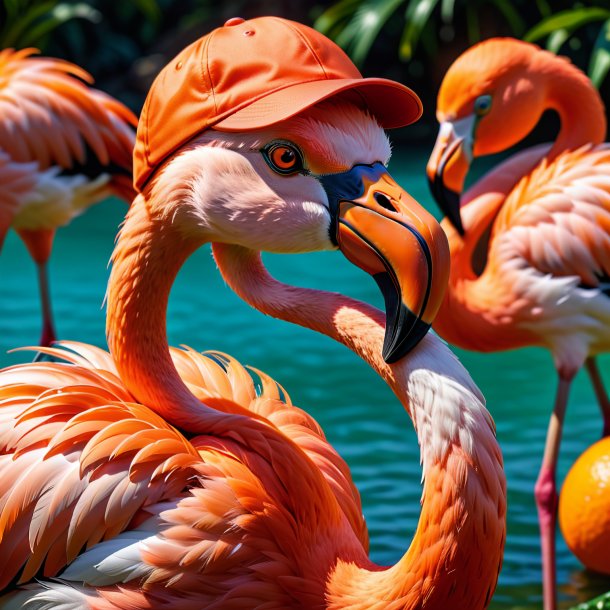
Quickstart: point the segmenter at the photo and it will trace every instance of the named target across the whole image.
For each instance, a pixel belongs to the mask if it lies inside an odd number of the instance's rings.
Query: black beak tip
[[[410,311],[405,308],[405,325],[410,327],[408,334],[402,336],[401,340],[397,342],[390,336],[386,334],[382,354],[384,361],[388,364],[393,364],[405,356],[416,347],[429,331],[431,325],[418,318]]]
[[[451,223],[462,237],[465,233],[462,222],[460,212],[460,194],[446,187],[443,182],[441,177],[437,172],[433,180],[428,179],[429,186],[432,194],[440,209],[447,217]]]

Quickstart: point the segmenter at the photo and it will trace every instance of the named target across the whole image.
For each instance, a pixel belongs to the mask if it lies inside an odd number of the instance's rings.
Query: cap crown
[[[347,56],[337,45],[315,30],[298,23],[275,17],[262,17],[246,21],[233,19],[185,48],[157,76],[146,99],[139,122],[134,157],[134,184],[139,191],[156,167],[175,150],[201,132],[255,101],[292,85],[313,81],[343,79],[362,79],[361,74]]]

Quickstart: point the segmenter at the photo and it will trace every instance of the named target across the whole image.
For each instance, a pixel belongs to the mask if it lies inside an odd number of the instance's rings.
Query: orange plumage
[[[555,473],[562,427],[571,380],[586,363],[604,416],[604,433],[610,432],[610,405],[593,357],[610,349],[610,148],[602,143],[607,126],[602,100],[585,75],[567,61],[528,43],[509,39],[491,39],[472,48],[455,61],[443,81],[438,98],[439,135],[427,169],[431,187],[448,218],[442,222],[450,243],[452,261],[449,288],[434,326],[441,336],[459,347],[481,351],[494,351],[533,345],[549,348],[560,379],[536,493],[541,529],[544,574],[545,610],[555,609],[554,535],[557,500]],[[549,108],[558,112],[562,127],[555,142],[522,151],[496,167],[462,195],[466,174],[473,157],[499,152],[521,141]]]
[[[48,281],[47,262],[50,257],[55,231],[95,203],[114,193],[130,202],[134,195],[131,183],[132,152],[137,120],[133,113],[117,100],[89,86],[92,82],[91,76],[76,65],[58,59],[35,57],[36,49],[13,50],[0,50],[0,180],[9,187],[0,194],[0,247],[8,230],[12,227],[22,238],[38,268],[43,318],[42,345],[49,345],[55,338]],[[15,175],[22,176],[16,191]]]
[[[322,174],[325,160],[341,159],[344,168],[376,167],[381,179],[367,179],[365,195],[352,204],[361,214],[350,214],[351,227],[360,227],[362,241],[349,241],[350,255],[366,262],[371,243],[393,263],[392,272],[400,283],[425,276],[408,297],[419,304],[421,291],[440,295],[446,278],[446,243],[440,227],[395,183],[377,161],[390,151],[386,136],[372,116],[352,104],[332,101],[262,131],[229,135],[209,130],[174,154],[131,205],[115,248],[108,292],[107,338],[111,354],[77,343],[46,351],[70,362],[23,364],[0,372],[0,417],[8,434],[2,437],[0,500],[0,558],[7,558],[2,575],[6,593],[0,602],[34,609],[79,607],[97,610],[170,607],[181,609],[306,608],[351,609],[483,609],[488,606],[498,578],[505,537],[506,489],[494,425],[475,384],[440,340],[427,334],[413,351],[390,364],[382,357],[387,318],[377,309],[338,294],[284,285],[268,275],[259,251],[298,252],[335,248],[330,236],[331,212],[319,179],[305,172],[289,176],[274,171],[261,152],[261,144],[280,141],[297,149],[307,165],[313,156]],[[393,567],[376,566],[368,556],[368,540],[359,497],[346,467],[310,416],[293,406],[285,391],[264,374],[256,373],[262,390],[256,392],[250,373],[226,355],[170,350],[167,345],[165,318],[171,285],[182,264],[197,247],[210,242],[222,276],[241,297],[264,313],[319,331],[348,346],[385,379],[415,422],[421,447],[424,477],[422,516],[411,547]],[[422,252],[423,243],[436,263],[433,275]],[[410,241],[386,239],[388,224],[400,236]]]

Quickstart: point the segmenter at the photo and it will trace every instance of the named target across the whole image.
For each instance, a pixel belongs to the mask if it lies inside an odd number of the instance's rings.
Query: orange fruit
[[[567,475],[561,491],[559,506],[559,519],[560,527],[567,545],[574,554],[588,569],[610,575],[610,437],[606,437],[588,448],[574,463]]]

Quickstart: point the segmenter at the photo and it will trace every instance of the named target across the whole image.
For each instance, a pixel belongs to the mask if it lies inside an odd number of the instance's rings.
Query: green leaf
[[[338,28],[341,29],[345,26],[345,22],[354,15],[359,6],[362,4],[362,0],[343,0],[333,5],[319,16],[314,23],[314,28],[327,35],[332,31]]]
[[[536,0],[536,4],[539,11],[542,16],[546,17],[552,14],[552,10],[549,4],[546,0]]]
[[[556,31],[551,34],[548,38],[546,46],[547,50],[548,50],[556,54],[568,39],[570,35],[570,33],[567,29],[563,28]]]
[[[421,34],[438,2],[438,0],[410,0],[405,12],[406,24],[399,47],[399,52],[401,59],[406,60],[411,58],[416,47]]]
[[[7,19],[9,23],[19,12],[25,8],[27,1],[23,2],[20,0],[4,0],[4,5],[7,15]]]
[[[379,32],[383,26],[404,0],[369,0],[357,2],[350,0],[345,0],[331,8],[342,10],[333,12],[332,18],[336,20],[334,24],[330,21],[322,22],[322,26],[331,28],[330,32],[326,30],[327,35],[333,37],[338,44],[343,47],[357,65],[361,64],[368,54]],[[355,4],[359,5],[354,14],[349,15],[349,7]],[[345,22],[344,27],[340,27],[339,19]],[[318,21],[324,18],[323,14]]]
[[[610,69],[610,18],[601,27],[593,49],[588,70],[588,74],[595,86],[599,89]]]
[[[441,0],[441,17],[444,23],[448,24],[453,21],[455,5],[455,0]]]
[[[20,39],[20,46],[39,46],[41,41],[50,33],[64,23],[76,18],[82,18],[97,24],[101,19],[101,14],[87,4],[81,3],[73,5],[62,3],[53,8],[48,15],[27,31]]]
[[[610,610],[610,593],[607,593],[588,602],[579,604],[571,608],[570,610]]]
[[[468,40],[471,45],[479,41],[480,37],[480,33],[479,20],[477,8],[471,3],[467,3],[466,7],[467,27]]]
[[[0,44],[3,47],[7,47],[28,46],[26,45],[18,45],[20,37],[35,21],[51,11],[58,4],[58,0],[52,0],[27,8],[24,3],[21,8],[25,9],[15,16],[12,22],[8,23],[3,32]]]
[[[542,39],[560,29],[566,29],[570,33],[579,28],[591,22],[610,19],[610,10],[597,7],[581,7],[560,12],[543,19],[526,33],[524,37],[524,41],[533,42]]]

